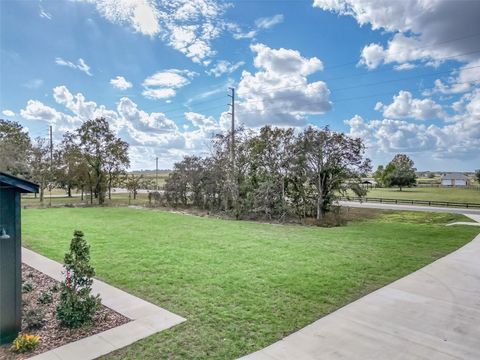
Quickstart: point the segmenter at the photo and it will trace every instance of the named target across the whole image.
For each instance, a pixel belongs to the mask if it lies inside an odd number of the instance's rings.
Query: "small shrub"
[[[43,291],[40,295],[37,301],[38,303],[43,304],[48,304],[52,302],[53,301],[53,297],[51,292],[47,291]]]
[[[80,231],[75,231],[70,246],[70,252],[65,255],[64,262],[64,267],[66,271],[66,279],[61,284],[60,302],[57,308],[57,318],[63,326],[71,328],[77,328],[87,323],[91,322],[100,305],[100,300],[99,296],[92,296],[91,293],[92,278],[95,274],[94,268],[90,264],[90,249],[88,244],[83,237],[85,235]]]
[[[31,292],[33,290],[33,286],[32,283],[31,283],[27,281],[22,284],[22,292],[25,293]]]
[[[13,342],[11,349],[13,352],[22,353],[30,352],[34,350],[38,345],[40,341],[40,337],[35,335],[23,334],[19,334],[15,340]]]
[[[59,283],[53,283],[55,284],[50,287],[50,291],[55,293],[59,291],[60,289],[59,285],[57,284]]]
[[[43,327],[46,323],[45,316],[45,314],[43,310],[36,308],[38,309],[31,309],[26,312],[24,316],[24,320],[28,329],[39,329]]]

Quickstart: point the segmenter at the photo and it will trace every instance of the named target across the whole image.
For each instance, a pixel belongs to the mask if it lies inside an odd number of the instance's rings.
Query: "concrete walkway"
[[[80,340],[70,343],[30,358],[34,360],[83,360],[94,359],[131,344],[139,340],[176,325],[185,321],[186,319],[98,280],[94,280],[92,287],[92,294],[101,294],[102,304],[132,320],[128,323]],[[30,250],[22,248],[22,262],[59,281],[64,281],[62,265]]]
[[[339,204],[342,206],[364,208],[368,208],[388,210],[401,210],[410,211],[433,212],[454,213],[467,215],[469,214],[476,215],[480,215],[480,209],[463,208],[445,207],[425,206],[415,205],[393,204],[377,203],[367,202],[343,201],[339,201]]]
[[[276,343],[243,358],[251,360],[281,360],[285,359],[306,360],[353,359],[357,360],[392,359],[428,359],[443,360],[451,359],[474,360],[480,359],[480,234],[474,240],[453,253],[330,314]],[[479,222],[480,215],[466,215]]]

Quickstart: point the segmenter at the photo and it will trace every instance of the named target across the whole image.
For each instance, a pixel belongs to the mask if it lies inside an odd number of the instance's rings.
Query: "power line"
[[[392,79],[375,82],[371,83],[355,85],[346,87],[338,88],[333,88],[329,90],[338,91],[356,88],[360,88],[365,87],[379,85],[389,83],[409,80],[416,79],[427,76],[434,76],[442,74],[451,73],[451,69],[447,71],[443,71],[430,73],[421,74],[413,76],[396,79]],[[264,101],[266,99],[250,100],[246,99],[245,102],[249,103],[253,103],[260,102]],[[478,68],[480,68],[480,64],[476,66],[468,67],[461,69],[464,70],[468,70]],[[284,87],[283,89],[295,88],[293,87]],[[304,87],[309,84],[303,84]],[[266,92],[262,92],[263,94],[267,94]],[[474,80],[477,81],[479,80]],[[294,86],[297,87],[299,86]]]
[[[469,38],[475,37],[480,35],[480,33],[476,33],[472,34],[456,38],[440,42],[426,46],[420,47],[415,48],[415,50],[421,50],[452,42]],[[331,66],[326,67],[325,69],[332,69],[346,66],[358,63],[358,60],[354,60],[356,61],[353,61],[337,65]]]
[[[391,71],[391,69],[380,69],[376,70],[373,70],[366,73],[348,75],[339,77],[334,77],[322,79],[322,81],[327,81],[343,79],[360,76],[367,75],[374,73],[380,72]],[[273,91],[290,89],[302,86],[306,86],[306,83],[302,82],[295,85],[291,85],[282,87],[277,87],[262,89],[259,93],[267,93]],[[460,54],[447,57],[449,58],[463,56],[469,54],[475,53],[479,53],[480,49],[475,51],[467,53]],[[446,71],[431,73],[432,74],[436,74],[451,73],[453,70],[446,70]],[[473,69],[479,66],[473,66],[471,67],[465,67],[461,70],[466,70]],[[426,76],[429,74],[421,74],[414,77],[415,78],[422,76]],[[437,60],[442,60],[441,58]]]
[[[389,92],[383,92],[372,94],[361,96],[357,96],[337,99],[331,101],[335,104],[341,102],[355,100],[359,100],[374,97],[386,95],[392,95],[392,91],[387,91]],[[285,105],[283,108],[280,106],[272,106],[267,103],[266,105],[264,102],[264,110],[269,111],[284,110]],[[480,78],[476,79],[474,79],[469,81],[459,82],[453,83],[455,84],[449,84],[452,86],[456,85],[473,83],[479,81],[480,81]],[[301,113],[306,113],[303,111],[292,111],[290,112]],[[294,99],[300,96],[295,96],[288,98],[290,99]],[[316,103],[309,103],[310,105],[314,105]]]

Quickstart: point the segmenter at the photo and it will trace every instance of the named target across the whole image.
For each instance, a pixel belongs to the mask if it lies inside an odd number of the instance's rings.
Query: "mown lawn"
[[[259,349],[272,343],[342,306],[429,263],[467,243],[477,234],[478,228],[465,226],[445,227],[446,222],[461,219],[460,215],[403,212],[379,213],[373,218],[357,221],[341,228],[324,228],[275,225],[197,217],[166,212],[126,208],[23,209],[23,245],[61,262],[74,229],[82,229],[91,245],[92,259],[99,278],[187,318],[187,322],[138,342],[112,354],[107,358],[152,359],[232,359]]]
[[[404,188],[400,192],[398,188],[379,188],[369,189],[367,197],[379,198],[400,199],[416,200],[439,201],[457,202],[480,203],[480,190],[476,189],[449,188],[427,187],[416,187],[414,188]]]

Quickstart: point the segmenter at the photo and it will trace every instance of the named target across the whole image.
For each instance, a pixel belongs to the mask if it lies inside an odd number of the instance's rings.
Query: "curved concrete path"
[[[96,279],[95,279],[92,286],[92,293],[101,295],[102,304],[132,320],[127,323],[79,340],[72,342],[30,358],[30,360],[92,360],[129,345],[139,340],[172,327],[185,321],[186,319]],[[25,248],[22,248],[22,262],[32,267],[58,281],[64,281],[63,267],[61,264]]]
[[[480,359],[480,234],[475,239],[463,247],[439,260],[338,310],[274,344],[243,358],[251,360],[282,360],[353,359],[357,360],[392,359],[433,359],[438,360],[449,359],[476,360]],[[475,220],[480,222],[480,215],[465,214]]]
[[[410,211],[431,212],[454,213],[466,215],[466,216],[470,214],[475,215],[480,215],[480,209],[465,208],[445,207],[427,206],[417,205],[397,204],[377,203],[369,202],[343,201],[339,201],[339,204],[342,206],[364,208],[369,208],[385,210],[401,210]]]

